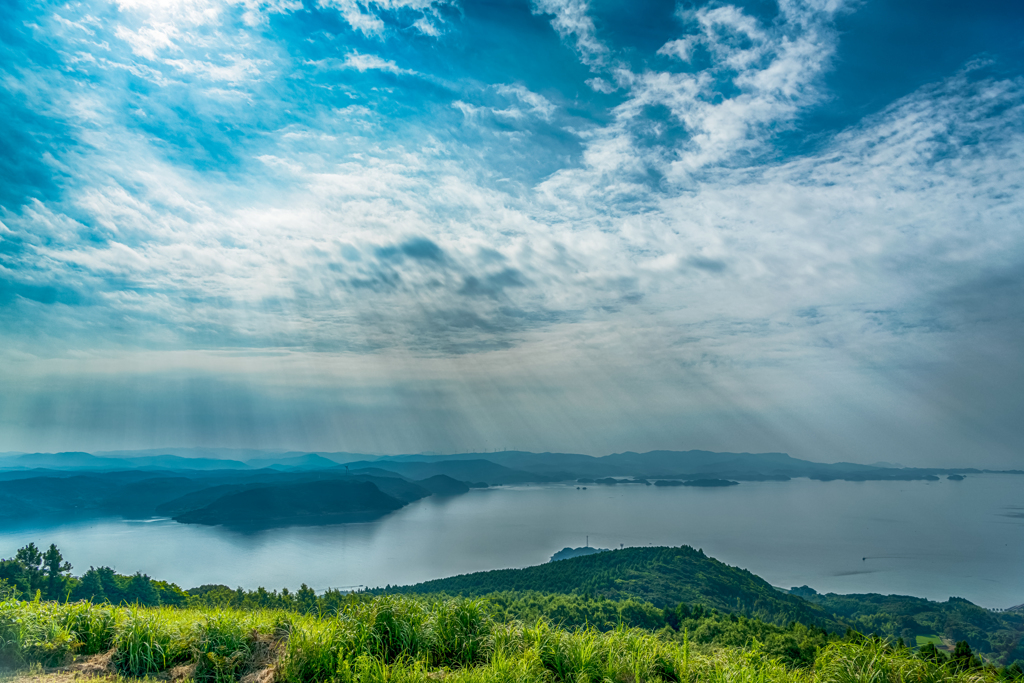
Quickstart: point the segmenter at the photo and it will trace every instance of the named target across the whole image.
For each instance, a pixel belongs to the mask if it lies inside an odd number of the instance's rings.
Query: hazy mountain
[[[236,460],[185,457],[167,454],[165,455],[134,457],[121,459],[120,462],[126,462],[136,467],[152,469],[156,468],[176,470],[212,470],[235,469],[247,469],[248,465]]]
[[[46,468],[70,470],[104,470],[108,471],[130,469],[179,469],[202,470],[229,469],[247,469],[248,465],[242,462],[222,459],[198,458],[190,458],[167,454],[129,457],[102,457],[82,452],[67,452],[63,453],[32,453],[0,459],[0,468]]]
[[[357,472],[361,475],[368,476],[405,479],[402,475],[397,472],[380,468],[375,466],[370,466],[354,468],[350,470],[344,466],[341,466],[344,472],[353,474]]]
[[[498,451],[482,453],[468,453],[438,456],[420,455],[401,455],[387,458],[388,461],[403,462],[423,462],[484,460],[498,464],[510,469],[527,471],[532,473],[548,475],[557,479],[570,479],[578,477],[582,473],[605,473],[603,458],[581,454],[544,452],[538,453],[519,451]]]
[[[15,455],[0,458],[0,470],[43,468],[69,470],[113,470],[137,468],[185,470],[274,469],[283,472],[326,470],[347,466],[350,470],[374,468],[394,472],[411,479],[421,479],[440,474],[462,481],[485,482],[492,485],[612,477],[663,479],[720,479],[744,481],[783,480],[799,477],[826,480],[898,480],[931,479],[940,474],[959,474],[981,472],[972,468],[904,468],[843,462],[823,463],[797,459],[783,453],[720,453],[705,451],[678,451],[624,452],[598,457],[581,454],[510,451],[448,455],[411,454],[395,456],[369,456],[351,453],[297,452],[276,453],[238,449],[176,449],[175,453],[158,453],[154,451],[114,451],[99,456],[83,452],[48,454],[42,453]],[[225,458],[229,454],[258,455],[244,462]]]
[[[189,458],[199,458],[242,461],[285,459],[299,457],[312,454],[340,463],[373,459],[386,456],[359,453],[308,451],[285,451],[269,449],[219,448],[167,447],[155,449],[98,451],[93,454],[105,457],[143,457],[168,454]]]
[[[191,491],[183,495],[157,505],[154,510],[157,515],[172,517],[194,510],[202,508],[212,503],[226,495],[237,493],[252,488],[266,486],[266,484],[222,484]]]
[[[254,468],[262,468],[274,466],[297,470],[336,469],[342,467],[339,463],[314,453],[310,453],[300,456],[285,456],[247,460],[247,464]]]
[[[101,458],[85,452],[65,452],[61,453],[34,453],[8,457],[0,461],[0,467],[11,468],[43,468],[66,469],[87,469],[114,468],[127,469],[124,462],[118,459],[110,458]]]
[[[439,496],[448,496],[459,495],[467,492],[471,489],[466,483],[457,480],[447,475],[440,474],[416,481],[417,484],[427,489],[433,494]]]
[[[400,461],[393,459],[381,459],[370,462],[355,462],[348,465],[353,472],[363,468],[376,468],[391,471],[413,480],[425,479],[437,475],[446,475],[456,480],[468,482],[485,482],[490,485],[497,485],[552,481],[552,477],[522,470],[512,469],[484,459],[479,459],[428,461]]]
[[[402,455],[373,461],[376,466],[406,473],[415,465],[478,461],[487,461],[515,471],[539,475],[548,480],[570,480],[579,478],[624,477],[659,479],[717,479],[746,481],[781,480],[800,477],[824,480],[898,480],[925,479],[943,473],[979,471],[968,468],[940,469],[883,467],[853,463],[821,463],[794,458],[784,453],[726,453],[693,450],[679,451],[624,452],[598,457],[581,454],[508,451],[437,456],[419,455]],[[399,463],[405,463],[409,469],[398,468]]]
[[[278,451],[270,450],[235,448],[174,447],[164,447],[166,448],[126,450],[96,451],[95,455],[106,457],[126,458],[131,457],[145,457],[161,455],[173,455],[185,458],[244,461],[255,458],[264,458],[282,455],[300,455],[304,453],[293,453],[287,454]]]
[[[258,487],[223,496],[202,508],[183,513],[174,517],[178,522],[208,525],[221,525],[238,528],[267,528],[285,526],[314,525],[371,520],[403,507],[406,503],[386,494],[371,482],[338,480],[328,480],[286,485]]]
[[[147,516],[153,514],[156,506],[167,500],[175,498],[205,485],[190,478],[174,476],[170,474],[155,477],[149,472],[75,474],[74,476],[25,478],[0,482],[0,515],[20,518],[61,514],[115,514],[127,516]]]

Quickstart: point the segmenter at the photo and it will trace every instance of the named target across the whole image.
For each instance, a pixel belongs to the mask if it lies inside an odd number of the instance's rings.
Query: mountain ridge
[[[795,458],[785,453],[716,452],[699,450],[680,451],[658,450],[641,453],[628,451],[599,456],[572,453],[511,451],[441,455],[409,454],[390,456],[371,456],[351,453],[289,452],[242,460],[202,457],[190,457],[153,451],[120,451],[99,455],[81,452],[15,454],[0,457],[0,474],[35,469],[114,471],[125,469],[180,470],[227,470],[248,471],[273,468],[282,471],[304,471],[379,468],[414,478],[422,478],[442,474],[465,481],[485,482],[491,485],[573,480],[580,478],[626,477],[656,479],[717,479],[743,481],[780,481],[803,477],[819,480],[929,480],[941,475],[993,472],[1020,474],[1020,470],[989,470],[970,467],[936,468],[905,467],[898,468],[847,462],[825,463]],[[223,453],[226,449],[194,449],[195,454]]]

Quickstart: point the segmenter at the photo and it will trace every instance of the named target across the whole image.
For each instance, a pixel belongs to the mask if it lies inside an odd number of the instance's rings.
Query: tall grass
[[[190,666],[188,674],[198,683],[254,682],[253,675],[263,673],[259,683],[419,683],[587,683],[996,683],[997,675],[988,669],[962,672],[918,658],[911,651],[875,641],[833,643],[820,651],[812,668],[793,668],[766,654],[754,641],[748,648],[693,646],[684,638],[680,643],[645,630],[625,628],[604,632],[589,628],[563,630],[542,619],[532,624],[498,621],[488,616],[486,603],[464,600],[430,602],[387,596],[349,605],[335,614],[297,616],[286,612],[124,607],[83,603],[0,602],[0,664],[11,668],[36,663],[51,666],[66,664],[78,656],[108,653],[117,673],[137,677],[155,674],[176,666]]]

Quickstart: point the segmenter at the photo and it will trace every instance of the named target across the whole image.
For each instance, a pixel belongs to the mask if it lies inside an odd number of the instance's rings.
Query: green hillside
[[[806,586],[792,591],[824,609],[854,629],[867,633],[878,633],[910,643],[920,638],[939,638],[947,642],[966,641],[977,651],[993,653],[999,661],[1010,662],[1024,659],[1024,611],[992,612],[961,598],[953,597],[943,603],[910,596],[869,594],[819,594]]]
[[[782,626],[795,622],[840,634],[848,629],[914,644],[918,637],[931,637],[948,644],[961,641],[1005,664],[1024,658],[1024,613],[995,613],[956,597],[942,603],[908,596],[818,594],[807,587],[782,592],[748,571],[732,567],[687,546],[675,548],[630,548],[569,559],[526,568],[489,571],[424,582],[417,585],[376,589],[374,593],[441,594],[497,599],[500,604],[506,603],[509,595],[558,594],[624,602],[635,601],[668,611],[701,606]],[[627,624],[644,625],[650,618],[645,614],[626,618]],[[664,622],[671,622],[671,615],[665,613]]]
[[[648,602],[660,608],[674,607],[680,603],[696,604],[758,618],[771,623],[784,624],[794,621],[836,629],[841,628],[825,610],[796,596],[783,593],[749,571],[729,566],[687,546],[682,547],[630,548],[553,562],[533,567],[482,572],[429,581],[407,587],[389,587],[379,592],[400,593],[444,593],[471,597],[508,591],[529,591],[583,595],[618,600],[630,598]]]

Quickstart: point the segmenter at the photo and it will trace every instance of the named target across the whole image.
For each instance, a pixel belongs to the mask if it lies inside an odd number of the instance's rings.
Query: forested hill
[[[553,562],[533,567],[482,572],[429,581],[410,586],[376,589],[387,593],[446,593],[452,595],[477,596],[506,591],[532,591],[581,595],[613,599],[637,598],[662,608],[674,607],[680,603],[699,604],[780,624],[796,621],[835,629],[840,627],[823,609],[796,596],[779,591],[759,577],[745,570],[727,565],[688,546],[677,547],[629,548]]]

